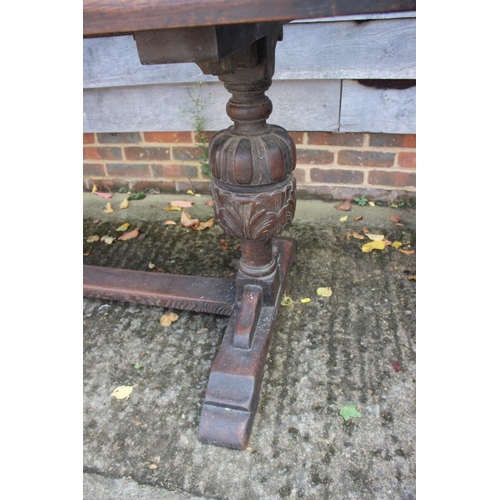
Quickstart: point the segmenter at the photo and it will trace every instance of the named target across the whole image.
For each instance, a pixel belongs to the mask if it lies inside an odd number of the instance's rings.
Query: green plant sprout
[[[204,102],[200,95],[199,90],[195,96],[193,86],[187,86],[186,89],[190,98],[191,106],[188,111],[191,116],[191,125],[195,132],[195,139],[197,147],[201,149],[202,155],[200,162],[202,175],[211,178],[211,172],[208,155],[209,141],[205,131],[206,125],[206,118],[201,113],[205,106]],[[202,82],[198,82],[197,87],[201,88],[203,84]]]
[[[360,206],[363,206],[367,204],[368,202],[367,198],[364,195],[360,197],[354,197],[354,201]]]

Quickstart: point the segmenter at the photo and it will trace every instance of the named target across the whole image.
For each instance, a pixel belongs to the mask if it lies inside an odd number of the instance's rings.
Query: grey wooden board
[[[355,81],[342,81],[342,101],[340,121],[340,132],[368,132],[391,133],[416,133],[416,86],[403,90],[397,90],[391,89],[385,90],[367,87]]]
[[[233,124],[224,111],[230,95],[219,81],[191,87],[180,84],[170,85],[154,85],[93,89],[85,89],[83,98],[84,116],[83,132],[173,131],[192,130],[192,97],[199,97],[205,106],[201,113],[207,119],[206,130],[220,130]],[[340,99],[340,80],[315,80],[311,81],[275,81],[267,93],[273,103],[273,113],[268,121],[284,127],[289,130],[314,130],[337,131],[339,126],[338,122]]]
[[[334,22],[298,23],[284,25],[284,40],[277,44],[275,80],[352,79],[416,79],[416,18],[397,19],[381,19],[358,23],[352,21]],[[196,64],[192,63],[146,66],[140,64],[135,43],[132,36],[83,39],[84,66],[84,88],[111,87],[170,83],[209,82],[217,81],[215,77],[203,74]]]

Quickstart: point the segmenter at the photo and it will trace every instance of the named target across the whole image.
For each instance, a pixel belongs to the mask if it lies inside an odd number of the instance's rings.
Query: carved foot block
[[[296,241],[289,238],[273,238],[273,249],[276,254],[279,282],[273,304],[269,306],[253,307],[254,302],[245,293],[243,299],[237,304],[230,319],[220,348],[211,371],[201,415],[198,437],[201,442],[214,445],[243,450],[247,445],[258,404],[265,363],[271,340],[277,313],[288,274],[296,252]],[[256,280],[252,280],[251,291],[255,295]],[[247,340],[243,342],[242,330],[253,334],[243,336]],[[239,330],[242,324],[245,327]]]

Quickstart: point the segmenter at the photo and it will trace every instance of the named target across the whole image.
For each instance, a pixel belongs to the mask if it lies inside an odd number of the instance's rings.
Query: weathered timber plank
[[[342,15],[407,11],[416,10],[416,0],[315,0],[301,1],[279,0],[188,0],[83,0],[83,36],[90,36],[133,31],[191,26],[253,22],[263,22]]]
[[[343,81],[342,88],[342,106],[340,118],[340,132],[368,132],[391,133],[416,133],[416,86],[401,90],[395,89],[383,89],[368,87],[356,81]]]
[[[192,98],[199,97],[205,105],[202,114],[207,119],[206,130],[217,130],[225,128],[232,124],[225,112],[225,107],[230,95],[219,81],[188,87],[182,84],[168,85],[155,85],[94,89],[84,90],[84,132],[170,131],[192,130]],[[340,99],[340,82],[336,80],[319,80],[315,81],[280,81],[274,82],[267,94],[273,102],[273,112],[268,122],[278,124],[289,130],[338,130],[338,123]]]
[[[277,43],[275,80],[350,79],[416,79],[416,54],[415,50],[416,18],[403,19],[383,19],[360,23],[350,21],[284,25],[284,41]],[[135,42],[131,36],[84,39],[84,88],[91,88],[172,83],[206,82],[217,81],[215,77],[203,74],[196,64],[190,63],[144,66],[140,63]]]

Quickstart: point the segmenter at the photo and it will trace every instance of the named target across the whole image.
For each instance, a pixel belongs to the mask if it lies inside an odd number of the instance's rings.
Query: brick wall
[[[393,201],[415,198],[416,192],[416,136],[407,134],[342,133],[321,132],[290,132],[297,145],[297,165],[294,173],[297,180],[299,197],[315,197],[341,199],[362,195],[374,200]],[[195,142],[195,132],[177,132],[84,133],[83,159],[84,190],[90,190],[94,184],[103,189],[117,190],[122,187],[137,191],[158,189],[162,192],[181,192],[191,189],[200,193],[208,193],[210,189],[210,179],[202,175],[201,168],[202,151]]]

